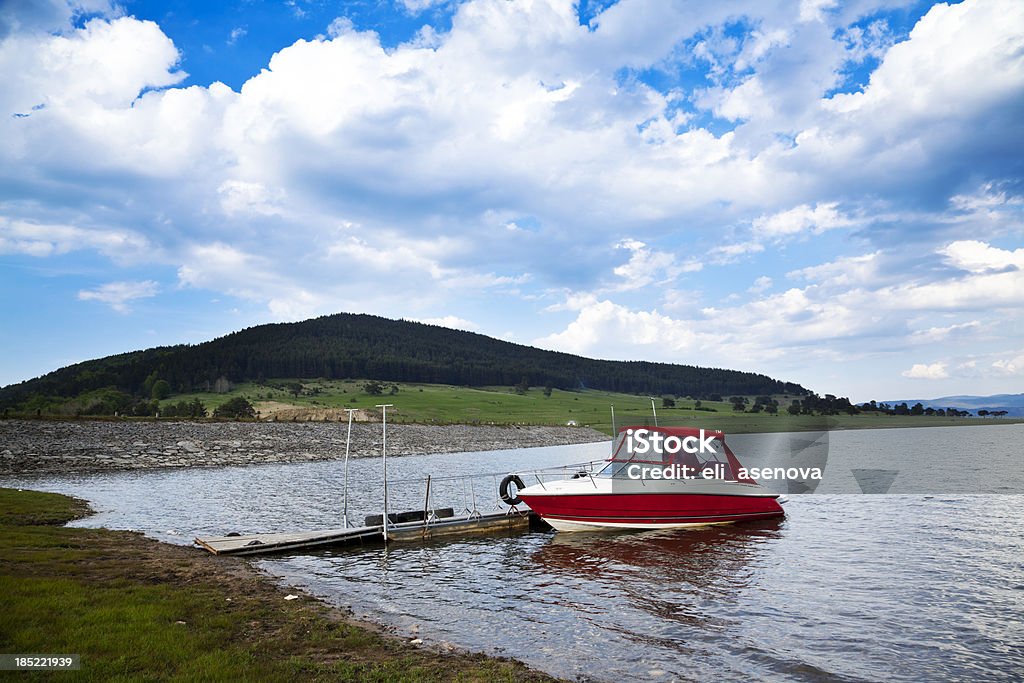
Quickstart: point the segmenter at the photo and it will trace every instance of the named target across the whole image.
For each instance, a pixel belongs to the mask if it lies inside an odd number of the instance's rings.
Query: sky
[[[1024,392],[1024,2],[967,0],[958,4],[899,1],[445,0],[171,0],[0,0],[0,377],[0,385],[18,382],[74,362],[157,345],[201,342],[246,327],[345,311],[424,321],[589,357],[673,362],[754,371],[858,401]]]

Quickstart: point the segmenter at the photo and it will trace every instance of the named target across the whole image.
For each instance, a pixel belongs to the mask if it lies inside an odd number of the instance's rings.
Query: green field
[[[546,397],[542,387],[534,387],[519,395],[509,387],[457,387],[445,385],[395,383],[397,393],[389,393],[393,383],[384,383],[384,393],[378,396],[365,393],[363,380],[300,380],[304,391],[298,398],[282,387],[291,380],[274,380],[263,384],[245,383],[234,386],[228,393],[197,393],[171,396],[169,402],[199,398],[210,410],[236,396],[243,396],[255,405],[263,419],[271,417],[275,409],[284,407],[296,409],[277,418],[282,420],[344,419],[343,408],[353,408],[378,413],[377,404],[394,404],[388,411],[388,421],[412,423],[511,424],[564,425],[571,421],[611,434],[611,405],[615,409],[616,425],[653,424],[651,402],[649,397],[593,390],[567,391],[555,389]],[[1007,424],[1012,420],[868,414],[827,416],[789,416],[784,411],[794,397],[776,396],[783,412],[776,415],[733,411],[731,403],[703,401],[701,407],[714,410],[697,410],[693,399],[678,399],[674,408],[663,408],[660,396],[655,402],[659,423],[663,425],[688,425],[737,433],[873,428],[989,424]]]

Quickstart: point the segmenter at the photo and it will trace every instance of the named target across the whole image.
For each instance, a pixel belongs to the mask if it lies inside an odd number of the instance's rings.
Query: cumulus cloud
[[[84,301],[98,301],[106,304],[119,313],[130,313],[130,303],[136,300],[153,297],[159,292],[159,286],[157,282],[150,280],[144,281],[127,281],[107,283],[91,290],[82,290],[78,292],[78,299]]]
[[[682,263],[677,263],[675,256],[669,253],[650,250],[645,243],[632,239],[627,239],[617,243],[616,248],[630,251],[630,257],[628,262],[614,268],[613,273],[623,280],[618,287],[625,289],[639,289],[659,280],[669,280],[683,272],[695,272],[702,269],[702,264],[695,259]]]
[[[772,287],[773,283],[772,277],[764,276],[760,276],[755,280],[753,285],[747,290],[753,294],[761,294]]]
[[[1024,374],[1024,353],[1012,357],[995,360],[992,364],[993,368],[1000,373],[1008,375],[1020,375]]]
[[[943,363],[934,363],[932,364],[915,364],[908,370],[901,373],[901,376],[912,379],[921,379],[932,380],[945,379],[949,377],[947,370],[947,364]]]
[[[940,251],[946,258],[947,262],[957,268],[974,273],[980,273],[1010,269],[1024,270],[1024,248],[1011,251],[998,248],[977,240],[965,240],[953,242]]]
[[[966,273],[956,279],[931,281],[933,270],[929,261],[909,281],[905,270],[898,279],[883,271],[875,254],[849,258],[804,269],[795,275],[812,280],[807,286],[764,295],[772,283],[770,278],[759,278],[750,290],[759,297],[746,302],[724,306],[706,306],[698,312],[675,307],[689,316],[673,318],[655,310],[637,309],[594,297],[577,296],[576,317],[561,332],[538,339],[540,345],[583,353],[614,353],[617,358],[656,357],[660,360],[713,363],[735,363],[738,358],[763,362],[786,358],[788,351],[800,349],[800,358],[838,358],[863,354],[872,339],[887,338],[900,345],[939,343],[955,339],[968,339],[986,326],[979,318],[940,326],[918,327],[920,321],[967,311],[991,317],[989,326],[1002,322],[992,311],[1002,307],[1013,320],[1024,308],[1024,275],[1021,271]],[[902,376],[918,378],[924,370],[917,368]],[[946,248],[934,253],[935,262],[945,257]],[[938,366],[928,366],[933,378],[938,377]]]
[[[837,203],[819,203],[813,207],[804,204],[785,211],[766,216],[760,216],[753,221],[753,230],[756,236],[771,239],[776,239],[795,236],[804,233],[820,234],[828,230],[851,225],[852,221],[837,211]]]

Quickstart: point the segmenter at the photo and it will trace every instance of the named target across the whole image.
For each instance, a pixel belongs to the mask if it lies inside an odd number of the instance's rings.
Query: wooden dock
[[[194,543],[214,554],[221,555],[249,555],[275,553],[354,543],[381,542],[385,539],[382,525],[314,531],[236,535],[213,537],[197,537]],[[425,524],[422,520],[388,524],[387,541],[417,541],[481,533],[492,533],[510,531],[524,531],[544,524],[536,514],[526,510],[475,514],[438,518]]]

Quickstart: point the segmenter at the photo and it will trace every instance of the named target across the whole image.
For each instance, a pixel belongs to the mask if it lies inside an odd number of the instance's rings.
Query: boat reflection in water
[[[760,566],[771,553],[768,547],[782,538],[785,520],[777,518],[728,526],[634,532],[609,531],[585,534],[552,534],[546,543],[532,554],[531,559],[540,571],[559,575],[558,582],[573,581],[587,585],[582,600],[591,603],[583,607],[577,603],[574,608],[604,622],[599,615],[618,610],[620,614],[636,610],[658,618],[631,618],[647,627],[631,633],[626,629],[621,635],[644,642],[665,644],[669,639],[673,650],[680,646],[678,626],[725,627],[730,623],[722,606],[743,601],[743,596],[757,581]],[[612,595],[616,598],[607,602],[594,597]]]

